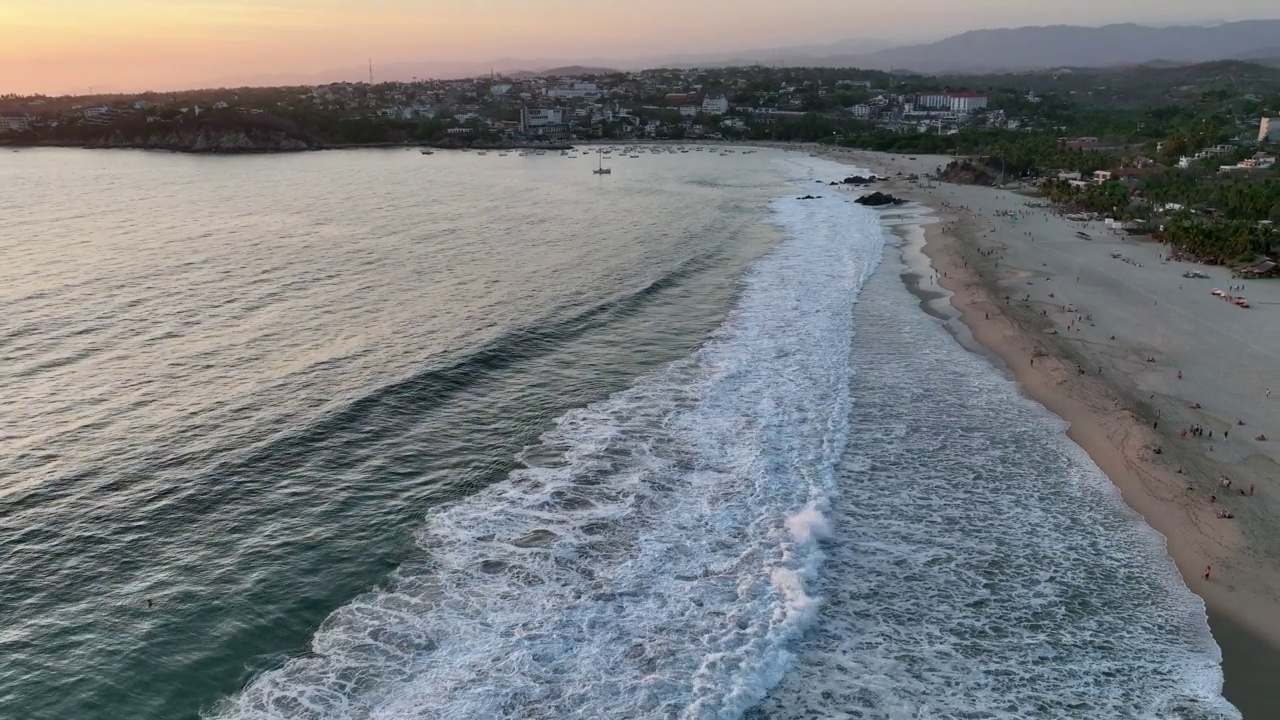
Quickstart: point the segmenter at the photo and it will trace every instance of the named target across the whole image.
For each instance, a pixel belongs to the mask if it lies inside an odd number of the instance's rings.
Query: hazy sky
[[[0,0],[0,93],[115,91],[179,88],[272,74],[305,73],[362,66],[371,55],[377,63],[425,60],[479,61],[505,57],[536,58],[622,57],[676,53],[714,52],[832,41],[853,37],[881,37],[901,41],[932,39],[974,28],[1063,23],[1091,25],[1130,21],[1161,23],[1211,19],[1234,20],[1280,16],[1276,0],[1074,0],[1054,3],[1043,0],[915,0],[914,4],[879,0],[53,0]]]

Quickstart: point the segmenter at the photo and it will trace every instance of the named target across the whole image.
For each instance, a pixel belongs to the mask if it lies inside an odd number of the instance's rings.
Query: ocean
[[[358,151],[232,158],[42,149],[10,155],[0,167],[0,292],[6,311],[0,323],[0,718],[878,718],[1081,717],[1232,718],[1202,603],[1183,585],[1163,547],[1047,411],[1023,398],[1005,374],[959,346],[904,288],[896,238],[842,192],[817,184],[852,170],[796,154],[687,152],[614,159],[612,176],[592,175],[593,157]]]

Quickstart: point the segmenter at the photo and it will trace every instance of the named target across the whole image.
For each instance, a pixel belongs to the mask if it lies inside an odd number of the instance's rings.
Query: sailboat
[[[603,158],[603,153],[599,153],[599,165],[598,169],[594,170],[592,174],[602,175],[611,174],[611,168],[603,168],[602,162]]]

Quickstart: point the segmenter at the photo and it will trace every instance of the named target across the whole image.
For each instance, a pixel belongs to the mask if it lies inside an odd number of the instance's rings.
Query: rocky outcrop
[[[904,204],[905,200],[896,197],[889,194],[875,192],[868,195],[858,198],[855,202],[866,206],[875,207]]]
[[[194,153],[275,153],[321,149],[326,146],[317,130],[305,128],[291,119],[263,114],[226,112],[217,115],[159,120],[155,118],[129,118],[113,125],[85,129],[80,136],[81,143],[88,148],[132,148]]]
[[[854,185],[865,185],[873,183],[878,179],[874,176],[866,177],[856,175],[852,176],[848,176],[841,181],[843,184]]]
[[[957,184],[992,186],[996,184],[997,179],[991,168],[981,164],[966,160],[964,161],[952,161],[938,173],[938,179],[942,181]]]
[[[876,207],[905,204],[906,200],[895,197],[895,196],[877,191],[859,198],[854,202],[871,207]]]
[[[178,152],[235,154],[240,153],[274,153],[318,149],[322,146],[279,130],[257,130],[218,128],[173,128],[160,132],[140,134],[118,130],[98,140],[85,143],[87,148],[132,148],[166,150]]]

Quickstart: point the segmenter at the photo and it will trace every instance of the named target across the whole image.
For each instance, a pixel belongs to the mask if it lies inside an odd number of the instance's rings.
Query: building
[[[566,99],[590,99],[599,98],[602,94],[596,83],[584,82],[574,82],[568,85],[552,87],[547,89],[546,93],[548,97]]]
[[[490,85],[488,93],[492,96],[497,97],[503,96],[510,92],[514,85],[510,83],[494,83]]]
[[[923,93],[917,96],[916,106],[923,109],[938,108],[950,108],[951,104],[950,95],[946,93]]]
[[[521,112],[521,125],[527,131],[532,128],[537,128],[560,125],[564,125],[564,111],[560,108],[524,108]]]
[[[29,118],[26,116],[0,116],[0,133],[13,132],[23,132],[29,128]]]
[[[528,136],[551,140],[568,138],[569,128],[562,108],[522,108],[521,113],[521,127],[524,134]]]
[[[859,104],[848,108],[848,111],[852,117],[859,119],[868,119],[871,114],[871,106],[864,104]]]
[[[690,93],[669,93],[665,95],[664,101],[667,105],[676,107],[698,103],[695,95]]]
[[[711,115],[722,115],[728,112],[729,108],[728,100],[722,95],[709,95],[704,98],[701,108],[702,112]]]
[[[701,108],[696,105],[683,105],[678,108],[679,114],[684,117],[695,117]]]
[[[85,123],[91,125],[106,125],[123,116],[125,112],[105,106],[98,106],[94,107],[86,108],[83,111],[85,119]]]
[[[1098,138],[1094,137],[1079,137],[1075,138],[1058,138],[1064,149],[1071,150],[1082,150],[1095,148],[1098,144]]]
[[[964,93],[952,93],[949,97],[949,106],[952,112],[964,114],[974,112],[978,110],[986,109],[988,105],[988,100],[986,96],[978,93],[962,92]]]
[[[1271,141],[1280,141],[1280,118],[1262,118],[1260,122],[1260,126],[1258,138],[1259,143]]]

